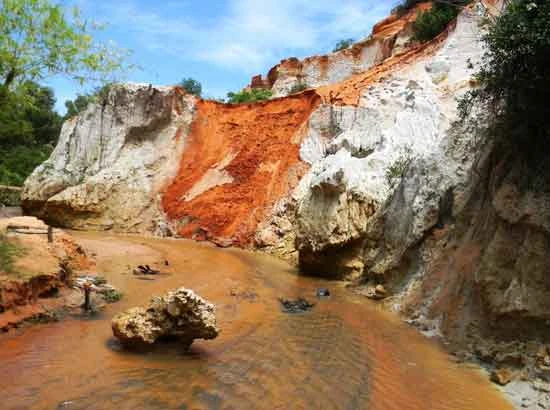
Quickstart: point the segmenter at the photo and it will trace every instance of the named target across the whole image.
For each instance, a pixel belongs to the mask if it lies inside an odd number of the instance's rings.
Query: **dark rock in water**
[[[160,274],[160,271],[152,269],[149,265],[144,265],[146,266],[139,265],[133,272],[134,275],[156,275]]]
[[[329,289],[325,288],[318,288],[316,292],[317,297],[328,297],[330,296],[330,292]]]
[[[280,298],[279,300],[282,306],[283,312],[288,313],[302,313],[306,312],[310,310],[315,306],[311,303],[303,298],[299,298],[295,300],[289,300]]]

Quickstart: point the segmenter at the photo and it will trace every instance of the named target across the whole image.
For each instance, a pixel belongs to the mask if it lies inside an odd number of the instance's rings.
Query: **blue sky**
[[[367,36],[375,23],[388,15],[396,0],[213,0],[63,0],[63,5],[80,7],[84,17],[108,25],[99,36],[102,41],[113,41],[119,47],[132,50],[131,62],[141,67],[126,74],[124,80],[164,85],[175,84],[185,77],[195,78],[203,84],[203,95],[210,97],[224,97],[228,91],[238,90],[245,86],[254,74],[264,74],[282,59],[293,56],[302,57],[329,52],[339,39],[351,37],[359,39]],[[65,100],[87,90],[70,81],[54,77],[47,82],[56,90],[58,110],[63,112]]]

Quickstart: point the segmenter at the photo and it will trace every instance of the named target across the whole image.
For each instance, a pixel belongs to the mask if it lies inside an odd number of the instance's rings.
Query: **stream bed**
[[[97,270],[124,294],[123,298],[92,319],[69,318],[60,322],[31,327],[0,337],[0,384],[3,390],[0,409],[99,409],[103,410],[174,409],[280,409],[461,410],[505,410],[513,408],[484,374],[472,367],[455,363],[439,346],[362,296],[353,294],[339,283],[299,276],[294,268],[272,257],[236,250],[224,250],[188,241],[164,240],[126,236],[107,236],[95,233],[75,233],[80,244],[97,259]],[[220,336],[212,341],[195,341],[188,353],[175,343],[163,344],[146,354],[124,351],[112,336],[110,320],[119,311],[147,303],[150,297],[181,286],[190,288],[216,304]],[[311,311],[303,314],[287,314],[280,309],[279,297],[289,299],[303,297],[316,304]],[[134,276],[131,271],[138,263],[162,267],[162,274],[148,280]],[[321,287],[331,289],[330,298],[317,299],[314,292]]]

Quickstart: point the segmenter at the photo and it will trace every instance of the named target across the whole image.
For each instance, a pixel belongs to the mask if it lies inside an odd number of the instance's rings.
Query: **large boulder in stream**
[[[142,347],[151,345],[161,339],[178,339],[188,348],[195,339],[214,339],[220,334],[216,324],[215,309],[214,305],[201,297],[191,290],[184,288],[180,288],[161,297],[153,297],[147,307],[138,307],[130,309],[115,316],[112,321],[113,335],[128,347]]]

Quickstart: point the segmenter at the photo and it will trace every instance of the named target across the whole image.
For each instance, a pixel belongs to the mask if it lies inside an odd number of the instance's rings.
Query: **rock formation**
[[[350,47],[327,55],[309,57],[302,60],[291,58],[282,61],[270,70],[265,79],[260,75],[253,77],[249,88],[256,88],[271,89],[276,97],[286,96],[295,87],[299,85],[308,88],[316,88],[324,85],[333,84],[346,79],[352,75],[363,72],[389,58],[402,52],[410,46],[412,33],[412,24],[416,19],[417,13],[430,7],[430,1],[418,4],[401,16],[393,15],[374,26],[372,33],[369,37],[354,44]]]
[[[520,338],[550,342],[550,280],[548,276],[550,247],[550,199],[546,193],[521,187],[522,167],[514,158],[496,158],[491,143],[453,125],[457,115],[456,99],[471,88],[483,53],[481,21],[501,6],[501,1],[473,1],[439,37],[423,45],[410,42],[410,24],[416,12],[401,17],[393,16],[376,26],[371,38],[343,51],[301,61],[288,59],[273,69],[266,79],[256,78],[251,86],[269,88],[282,97],[300,80],[312,88],[301,93],[256,104],[226,105],[185,95],[180,89],[135,85],[115,86],[103,105],[96,105],[65,124],[54,154],[27,180],[22,198],[25,209],[59,225],[178,236],[217,243],[222,246],[255,247],[298,263],[305,272],[360,281],[370,288],[383,285],[386,304],[410,317],[412,321],[474,349],[480,340]],[[142,318],[146,312],[139,309],[129,317]]]
[[[59,226],[81,229],[111,229],[138,232],[152,231],[164,228],[159,193],[164,184],[175,176],[184,143],[182,135],[187,132],[194,109],[195,100],[187,96],[178,88],[126,85],[113,87],[104,102],[90,106],[81,114],[65,122],[57,145],[49,160],[37,168],[26,184],[22,194],[23,206],[25,210]]]
[[[132,347],[140,347],[154,344],[160,339],[171,338],[178,338],[187,349],[195,339],[214,339],[220,334],[216,324],[215,309],[214,305],[210,303],[190,290],[184,288],[180,288],[161,297],[154,297],[147,307],[136,307],[115,316],[112,321],[113,334],[125,345]]]

